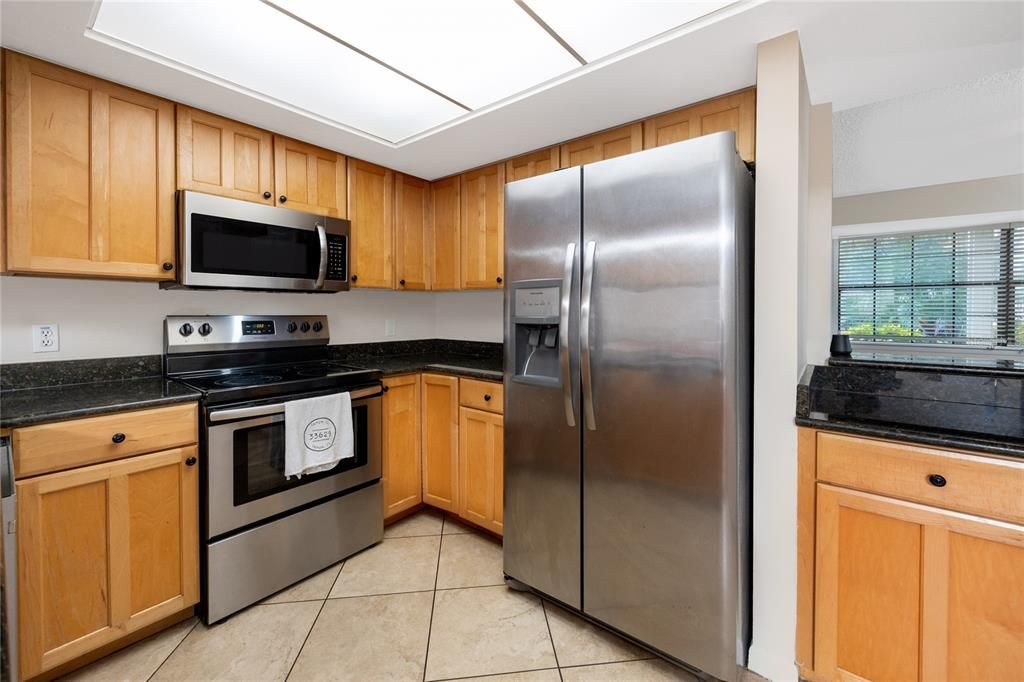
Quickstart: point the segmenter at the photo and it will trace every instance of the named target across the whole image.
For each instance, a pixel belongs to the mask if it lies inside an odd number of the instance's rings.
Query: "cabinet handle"
[[[288,200],[287,199],[286,195],[280,195],[279,197],[279,201],[280,203],[284,203]]]
[[[404,279],[400,279],[399,282],[400,286],[405,286],[406,282],[406,280]]]
[[[124,433],[118,432],[113,435],[111,439],[114,444],[119,444],[125,441],[126,437]]]
[[[928,482],[932,485],[936,487],[944,487],[947,481],[946,481],[945,477],[939,474],[932,474],[928,476]]]
[[[486,402],[489,402],[491,399],[491,395],[489,394],[484,394],[484,396],[483,397]]]
[[[164,262],[162,265],[163,270],[168,271],[172,270],[174,266],[173,267],[173,263],[169,262]]]
[[[503,278],[501,276],[497,276],[499,277],[496,277],[496,282],[500,284],[503,282]]]
[[[269,199],[272,197],[272,193],[269,191],[264,191],[263,194],[263,198],[265,199]]]
[[[358,279],[358,276],[354,274],[353,274],[350,279],[351,279],[351,282],[355,283]]]
[[[186,466],[193,466],[197,463],[197,458],[193,456],[189,456],[185,461]]]

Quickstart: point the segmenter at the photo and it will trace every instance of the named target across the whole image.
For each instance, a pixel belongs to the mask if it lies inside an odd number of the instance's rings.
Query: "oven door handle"
[[[320,257],[318,273],[315,285],[315,289],[323,289],[327,271],[329,254],[325,228],[322,224],[318,223],[315,225],[320,247]]]
[[[244,408],[230,409],[211,412],[208,417],[210,422],[218,422],[244,418],[264,416],[285,413],[285,403],[278,403]],[[355,400],[374,397],[382,394],[381,387],[371,387],[350,392],[350,399]]]

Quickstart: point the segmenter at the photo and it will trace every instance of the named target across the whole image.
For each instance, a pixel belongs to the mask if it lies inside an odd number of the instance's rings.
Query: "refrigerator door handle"
[[[582,387],[584,420],[587,430],[597,431],[594,403],[591,370],[591,354],[590,331],[591,301],[594,269],[596,254],[596,241],[591,241],[586,244],[584,257],[581,299],[580,330]]]
[[[570,307],[573,275],[575,262],[576,244],[572,242],[567,244],[566,251],[559,321],[559,356],[565,415],[568,427],[576,427],[575,408],[573,402],[570,369],[569,331],[570,325]]]

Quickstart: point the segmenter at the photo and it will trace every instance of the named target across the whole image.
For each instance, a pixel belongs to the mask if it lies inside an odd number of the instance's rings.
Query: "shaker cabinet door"
[[[384,514],[385,520],[422,502],[421,468],[420,381],[417,374],[386,378],[384,382],[383,413],[383,429],[384,437],[382,479],[384,498]]]
[[[430,212],[430,183],[411,176],[398,173],[395,178],[394,241],[395,287],[400,290],[425,290],[430,288],[431,273],[429,252],[431,235]]]
[[[179,104],[177,108],[177,164],[178,188],[271,205],[275,205],[273,167],[273,136],[269,132]]]
[[[427,504],[454,513],[458,513],[459,421],[459,383],[456,377],[445,375],[423,374],[421,383],[423,443],[423,501]]]
[[[501,535],[503,528],[503,415],[462,407],[460,412],[459,437],[460,441],[459,454],[459,514],[466,520]]]
[[[352,285],[364,288],[394,288],[393,254],[394,250],[394,172],[390,169],[356,159],[350,159],[348,175],[349,216],[351,223],[351,252],[350,281]]]
[[[430,250],[432,279],[431,288],[435,290],[457,290],[461,288],[460,265],[460,249],[461,176],[448,177],[431,183],[431,246]]]
[[[503,285],[504,245],[504,195],[505,167],[503,163],[462,174],[461,186],[461,284],[463,289],[501,289]]]
[[[338,153],[285,137],[274,135],[274,180],[276,196],[276,205],[304,212],[346,219],[346,157]]]

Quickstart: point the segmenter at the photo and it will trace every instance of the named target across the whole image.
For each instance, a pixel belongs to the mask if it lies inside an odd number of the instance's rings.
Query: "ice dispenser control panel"
[[[515,359],[515,371],[512,378],[516,382],[545,386],[560,386],[558,346],[561,280],[533,280],[512,283],[513,294],[512,327],[512,352]]]

